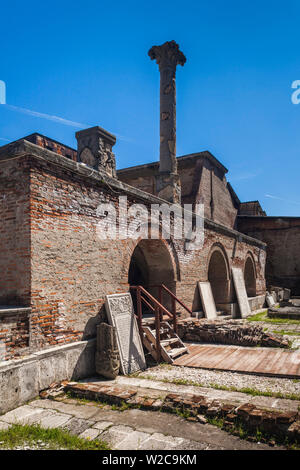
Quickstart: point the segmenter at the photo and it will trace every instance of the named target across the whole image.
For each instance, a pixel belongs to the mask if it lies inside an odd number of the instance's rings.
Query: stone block
[[[95,360],[96,373],[110,379],[114,379],[118,375],[120,366],[120,362],[117,342],[116,337],[116,332],[114,327],[105,323],[101,323],[97,327],[97,348]]]

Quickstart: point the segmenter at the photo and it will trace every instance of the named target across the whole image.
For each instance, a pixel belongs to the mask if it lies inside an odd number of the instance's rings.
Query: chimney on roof
[[[76,132],[77,145],[78,149],[77,156],[77,160],[93,168],[98,171],[103,171],[111,177],[116,178],[116,167],[115,156],[112,149],[116,142],[116,137],[104,129],[98,126],[97,126]]]
[[[180,180],[177,171],[176,147],[176,68],[178,64],[183,66],[187,60],[184,55],[179,49],[178,44],[174,41],[169,41],[160,46],[153,46],[148,53],[151,59],[156,61],[159,66],[160,76],[160,157],[159,174],[156,179],[156,191],[158,196],[171,202],[177,203],[181,203],[181,193]]]

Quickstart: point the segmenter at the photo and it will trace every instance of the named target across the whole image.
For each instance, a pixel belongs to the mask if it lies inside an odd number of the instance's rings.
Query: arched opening
[[[170,253],[164,241],[160,239],[155,240],[149,239],[144,239],[138,243],[133,252],[130,263],[128,275],[128,282],[130,286],[141,285],[151,293],[154,297],[158,299],[158,289],[152,286],[163,284],[175,293],[176,284],[174,267]],[[163,299],[165,306],[169,307],[169,299],[166,295]],[[134,290],[130,290],[133,296],[133,301],[135,302]]]
[[[248,256],[246,260],[244,271],[244,275],[245,285],[248,298],[249,297],[255,297],[256,295],[256,280],[255,269],[253,260],[251,256]]]
[[[230,288],[229,275],[227,261],[224,254],[221,249],[218,248],[213,251],[209,261],[208,274],[208,279],[210,283],[214,299],[217,307],[221,310],[226,309],[225,304],[229,304],[230,292]]]

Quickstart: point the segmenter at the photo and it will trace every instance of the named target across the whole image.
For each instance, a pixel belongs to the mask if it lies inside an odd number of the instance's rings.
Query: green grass
[[[281,335],[299,336],[300,336],[300,332],[299,331],[287,330],[273,330],[273,333]]]
[[[262,322],[266,323],[275,324],[291,324],[300,325],[300,320],[293,320],[282,318],[269,318],[267,315],[267,310],[262,312],[261,312],[246,318],[249,321]]]
[[[37,445],[37,441],[42,441],[43,443],[47,443],[46,449],[54,450],[55,449],[80,450],[110,450],[109,446],[104,442],[99,440],[88,441],[90,440],[80,438],[69,433],[69,432],[62,429],[55,428],[51,429],[45,429],[37,425],[27,425],[13,424],[9,429],[0,431],[0,449],[12,449],[18,446],[24,445],[31,446]]]
[[[138,405],[127,403],[124,401],[122,401],[120,405],[116,404],[112,404],[111,406],[111,410],[116,411],[125,411],[129,409],[136,408],[140,408],[141,406],[142,405]]]
[[[186,409],[174,408],[176,409],[172,412],[174,413],[180,417],[186,419],[190,417],[191,417],[191,413],[190,410]]]
[[[216,389],[230,391],[234,391],[244,393],[253,396],[264,396],[268,397],[281,398],[295,400],[300,400],[300,394],[285,393],[268,391],[270,390],[263,391],[249,387],[242,387],[240,388],[232,386],[228,387],[229,386],[224,386],[217,384],[210,384],[210,387]]]
[[[219,390],[238,392],[247,394],[253,396],[264,396],[277,398],[281,398],[295,400],[300,400],[300,394],[288,393],[274,392],[267,390],[264,391],[248,387],[242,387],[228,386],[220,385],[216,383],[204,384],[185,379],[157,379],[149,375],[139,375],[139,378],[143,379],[152,380],[160,382],[169,383],[177,385],[187,385],[205,388],[211,388]]]
[[[252,441],[268,443],[272,441],[277,445],[283,445],[289,450],[299,450],[300,446],[298,442],[289,442],[286,436],[281,436],[273,435],[257,428],[255,429],[250,429],[246,427],[244,423],[237,419],[230,427],[225,426],[224,419],[219,417],[206,417],[209,424],[216,426],[220,429],[222,429],[231,434],[237,436],[241,439],[248,440],[250,437]]]

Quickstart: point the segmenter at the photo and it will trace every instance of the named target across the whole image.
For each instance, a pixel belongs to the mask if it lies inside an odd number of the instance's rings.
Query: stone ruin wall
[[[205,217],[225,226],[234,229],[238,210],[233,201],[228,188],[225,173],[206,158],[196,155],[190,158],[182,157],[178,157],[178,172],[181,182],[181,188],[182,204],[194,204],[201,201],[204,205],[204,213]],[[151,194],[155,194],[155,176],[157,172],[157,165],[153,164],[149,164],[142,168],[118,170],[118,178],[127,184],[142,190]]]
[[[300,217],[250,217],[238,216],[238,229],[252,237],[264,241],[267,245],[266,279],[268,287],[273,286],[283,287],[291,289],[292,295],[300,296],[300,248],[299,244],[300,234]]]
[[[13,285],[16,298],[25,305],[31,305],[30,346],[32,350],[94,337],[96,332],[96,325],[103,319],[105,295],[128,291],[128,271],[132,254],[138,241],[130,240],[99,240],[96,231],[97,218],[96,211],[99,203],[110,201],[118,203],[118,196],[127,194],[129,203],[143,203],[149,206],[152,197],[143,197],[137,192],[120,190],[77,173],[76,164],[72,162],[64,168],[48,161],[44,162],[34,157],[24,157],[2,164],[1,194],[3,189],[9,193],[11,207],[20,208],[11,212],[6,230],[1,231],[0,242],[2,247],[6,246],[11,260],[15,262],[24,256],[23,268],[15,270],[13,281],[6,285],[2,281],[1,298],[9,294]],[[176,295],[191,308],[197,307],[197,280],[207,280],[208,259],[213,248],[218,246],[224,251],[230,271],[232,265],[244,267],[246,255],[251,253],[255,261],[256,273],[256,294],[264,294],[264,248],[256,243],[239,241],[235,232],[220,227],[206,226],[204,248],[194,252],[185,252],[182,240],[167,243],[176,276]],[[14,244],[7,247],[7,239],[13,235],[18,219],[26,235],[22,242],[23,255]],[[228,301],[235,301],[231,280]],[[18,181],[22,181],[22,190],[13,190]],[[14,356],[15,348],[13,342],[10,346],[10,356]],[[5,211],[3,197],[0,210]],[[29,220],[31,232],[27,233]],[[29,166],[30,170],[30,189],[29,184]],[[91,173],[86,169],[86,175]],[[10,173],[11,179],[6,178]],[[30,208],[28,200],[30,194]]]

